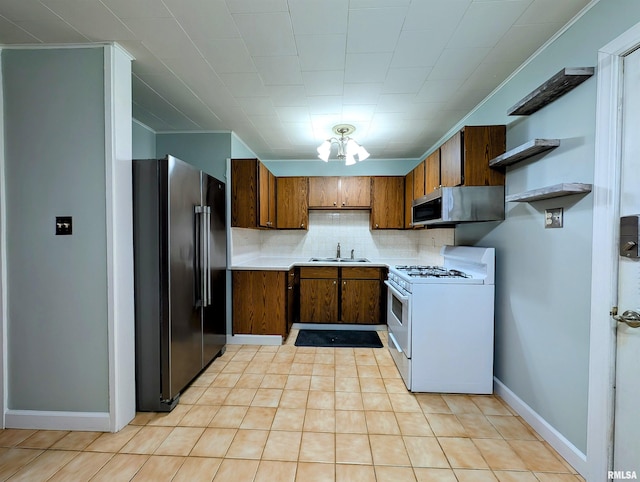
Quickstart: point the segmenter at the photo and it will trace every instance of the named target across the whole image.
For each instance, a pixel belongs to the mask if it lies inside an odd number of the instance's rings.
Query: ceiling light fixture
[[[318,156],[323,161],[328,162],[332,146],[335,142],[338,146],[338,153],[337,158],[345,161],[345,165],[352,165],[356,163],[355,155],[358,155],[358,161],[362,161],[368,158],[370,155],[364,147],[360,145],[353,139],[348,136],[355,131],[355,126],[347,124],[340,124],[333,127],[332,131],[336,134],[340,136],[339,138],[333,137],[326,140],[317,148]]]

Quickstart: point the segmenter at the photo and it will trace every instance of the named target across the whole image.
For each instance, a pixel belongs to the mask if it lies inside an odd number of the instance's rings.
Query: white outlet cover
[[[563,228],[563,208],[554,208],[552,209],[545,209],[545,228]]]

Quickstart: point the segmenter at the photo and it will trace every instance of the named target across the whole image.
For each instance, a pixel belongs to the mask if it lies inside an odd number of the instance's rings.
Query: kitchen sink
[[[356,263],[371,262],[366,258],[347,258],[325,257],[324,258],[318,257],[313,257],[309,259],[309,262],[325,262],[329,263],[338,262],[349,262]]]

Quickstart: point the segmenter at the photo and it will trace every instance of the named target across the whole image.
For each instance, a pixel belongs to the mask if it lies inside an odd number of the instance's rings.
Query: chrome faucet
[[[350,255],[350,257],[353,261],[354,257],[354,249],[352,249]]]
[[[341,255],[340,250],[340,243],[338,243],[337,246],[336,257],[339,258],[340,258]]]

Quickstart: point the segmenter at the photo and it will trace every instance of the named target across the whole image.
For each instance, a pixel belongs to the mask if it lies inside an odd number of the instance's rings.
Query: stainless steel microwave
[[[412,225],[418,226],[422,225],[455,224],[472,222],[504,220],[505,205],[504,186],[459,186],[457,187],[441,187],[429,194],[413,201],[412,206]]]

